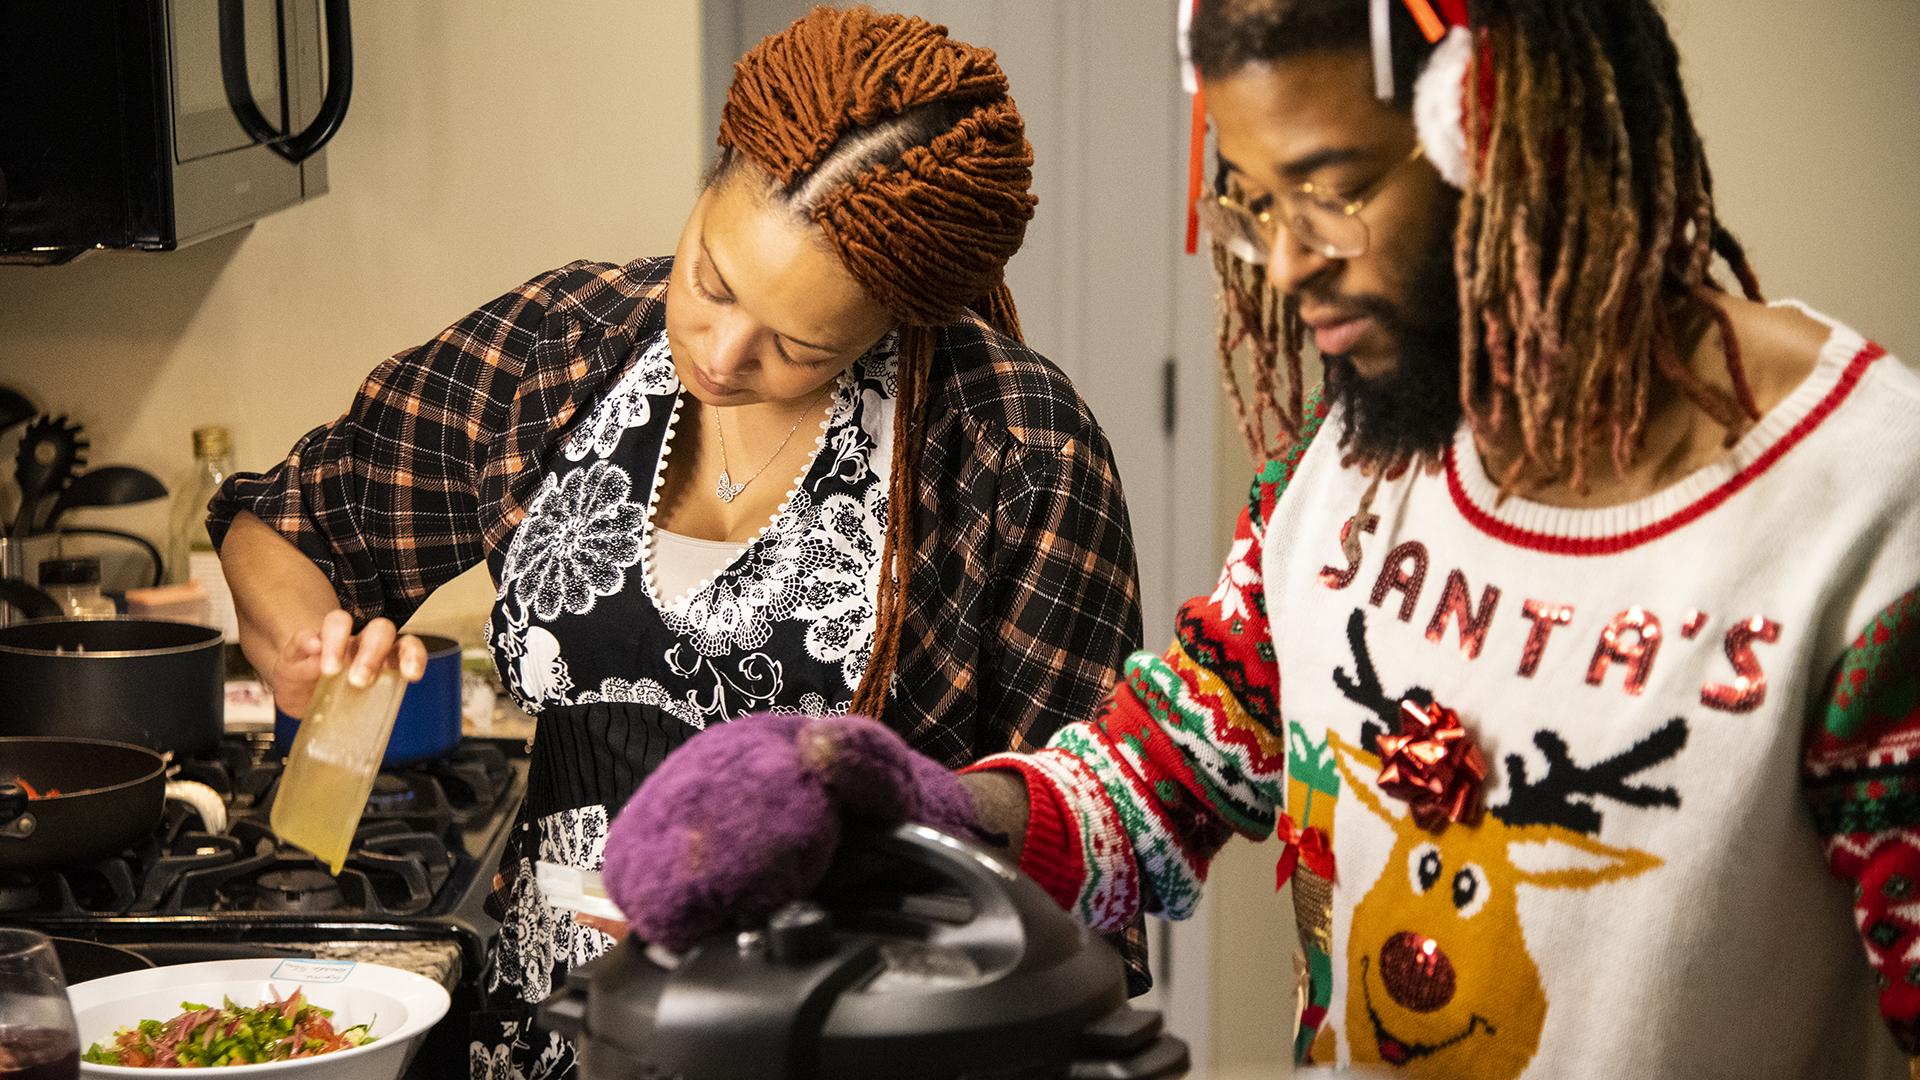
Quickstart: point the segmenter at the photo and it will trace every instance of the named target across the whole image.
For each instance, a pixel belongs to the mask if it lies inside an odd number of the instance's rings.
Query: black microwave
[[[5,0],[0,3],[0,262],[52,264],[101,248],[169,250],[228,231],[328,191],[324,146],[343,121],[351,91],[352,52],[347,0]]]

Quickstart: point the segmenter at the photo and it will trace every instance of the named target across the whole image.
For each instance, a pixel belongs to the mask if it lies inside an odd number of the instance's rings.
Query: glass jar
[[[39,565],[39,585],[61,607],[63,616],[69,618],[117,615],[116,604],[100,592],[101,565],[98,556],[80,556],[43,560]]]

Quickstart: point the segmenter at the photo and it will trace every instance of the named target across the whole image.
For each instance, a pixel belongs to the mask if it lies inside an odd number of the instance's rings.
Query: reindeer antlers
[[[1678,806],[1681,800],[1675,788],[1627,785],[1627,777],[1677,755],[1687,742],[1688,730],[1684,717],[1676,716],[1644,739],[1618,755],[1585,769],[1573,764],[1564,741],[1552,731],[1541,729],[1533,739],[1548,760],[1547,774],[1537,783],[1528,783],[1524,761],[1516,753],[1506,757],[1511,790],[1506,804],[1489,808],[1489,813],[1511,826],[1553,823],[1584,834],[1598,834],[1602,817],[1589,801],[1575,801],[1577,797],[1606,797],[1633,807]]]
[[[1533,740],[1548,760],[1547,774],[1537,783],[1528,783],[1524,761],[1517,753],[1505,757],[1510,782],[1508,802],[1486,811],[1509,825],[1556,824],[1587,835],[1598,834],[1602,817],[1590,800],[1602,796],[1633,807],[1678,806],[1681,798],[1673,787],[1633,786],[1626,781],[1636,773],[1676,756],[1688,741],[1686,719],[1677,716],[1622,753],[1585,769],[1573,763],[1564,740],[1548,729],[1537,730]],[[1361,747],[1384,761],[1380,736],[1402,734],[1401,702],[1410,702],[1423,713],[1434,703],[1431,691],[1414,685],[1398,699],[1386,696],[1365,640],[1365,610],[1355,607],[1347,623],[1347,637],[1355,662],[1355,675],[1349,676],[1344,668],[1335,667],[1333,681],[1345,697],[1373,713],[1381,721],[1362,724]]]
[[[1354,657],[1358,679],[1350,678],[1343,668],[1335,668],[1332,679],[1344,696],[1374,713],[1383,723],[1366,722],[1361,728],[1361,747],[1379,757],[1378,737],[1382,734],[1399,735],[1401,730],[1400,711],[1401,701],[1411,701],[1422,711],[1433,703],[1432,692],[1420,687],[1410,687],[1402,697],[1390,698],[1385,695],[1365,640],[1365,617],[1363,608],[1355,608],[1347,623],[1347,638]]]

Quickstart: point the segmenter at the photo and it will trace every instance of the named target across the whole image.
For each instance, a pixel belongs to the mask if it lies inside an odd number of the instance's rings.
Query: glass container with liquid
[[[344,671],[320,678],[307,714],[296,735],[269,815],[271,827],[281,839],[298,846],[327,862],[333,875],[342,870],[384,754],[407,682],[396,669],[384,667],[366,688],[351,686]]]
[[[64,976],[51,941],[41,933],[24,929],[0,928],[0,1080],[76,1080],[80,1074],[80,1052],[74,1013],[70,1007]]]
[[[208,504],[234,470],[229,429],[221,425],[196,428],[191,435],[196,467],[175,502],[167,556],[167,574],[170,585],[194,581],[207,591],[211,624],[222,629],[229,644],[238,643],[238,621],[230,591],[207,528]]]

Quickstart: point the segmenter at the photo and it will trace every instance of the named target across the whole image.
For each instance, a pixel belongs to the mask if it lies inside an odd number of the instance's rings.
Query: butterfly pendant
[[[722,470],[719,475],[715,494],[723,502],[729,503],[746,487],[745,483],[734,484],[730,482],[730,476],[726,470]]]

